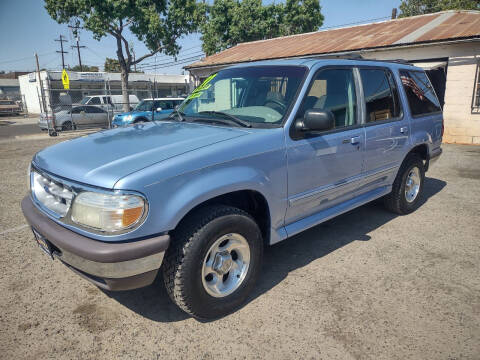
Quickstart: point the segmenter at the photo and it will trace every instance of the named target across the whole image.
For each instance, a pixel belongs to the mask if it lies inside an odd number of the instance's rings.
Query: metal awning
[[[447,61],[438,61],[434,62],[413,62],[413,65],[424,69],[425,70],[431,70],[441,68],[443,68],[447,66]]]

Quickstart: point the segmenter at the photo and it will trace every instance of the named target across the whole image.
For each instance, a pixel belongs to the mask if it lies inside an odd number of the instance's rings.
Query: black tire
[[[392,192],[384,197],[384,203],[387,209],[395,213],[402,215],[408,214],[414,211],[420,206],[420,202],[423,195],[423,191],[425,174],[423,161],[417,154],[409,154],[401,166],[392,187]],[[405,190],[407,177],[415,167],[419,169],[420,179],[420,184],[418,193],[412,202],[407,201],[406,191]]]
[[[146,122],[149,122],[149,120],[145,118],[141,118],[137,119],[133,122],[134,124]]]
[[[202,208],[187,218],[172,235],[172,241],[163,261],[163,275],[165,286],[170,297],[182,310],[196,318],[211,320],[225,316],[240,307],[252,291],[260,272],[263,253],[263,244],[261,232],[257,224],[249,214],[237,208],[221,205]],[[247,240],[250,250],[250,263],[244,279],[236,290],[229,295],[222,297],[215,297],[208,294],[202,282],[202,272],[203,262],[212,244],[222,236],[231,233],[237,233],[241,235]]]
[[[73,129],[73,125],[72,122],[68,121],[67,121],[62,124],[62,131],[69,131]]]

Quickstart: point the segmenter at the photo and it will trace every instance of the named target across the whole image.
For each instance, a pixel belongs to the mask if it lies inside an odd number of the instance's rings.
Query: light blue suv
[[[112,127],[119,127],[141,122],[146,122],[154,120],[161,120],[166,118],[174,111],[175,107],[183,102],[184,98],[156,98],[154,99],[144,99],[133,109],[135,110],[129,112],[116,114],[113,119],[112,123]]]
[[[252,290],[259,275],[264,245],[273,244],[382,196],[387,208],[398,214],[408,214],[418,207],[423,193],[425,172],[440,154],[443,131],[442,110],[425,71],[405,63],[334,59],[296,59],[240,65],[222,70],[208,78],[165,120],[108,130],[55,145],[41,151],[33,157],[30,174],[31,192],[22,202],[23,211],[42,250],[97,286],[110,290],[126,290],[151,284],[161,269],[168,294],[181,309],[198,318],[218,318],[238,308]]]

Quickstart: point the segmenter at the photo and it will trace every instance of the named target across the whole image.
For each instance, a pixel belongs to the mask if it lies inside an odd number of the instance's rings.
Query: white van
[[[123,95],[88,95],[83,98],[80,103],[82,105],[91,105],[100,107],[105,110],[122,111],[123,109]],[[139,98],[135,95],[129,95],[130,108],[134,108],[139,102]]]

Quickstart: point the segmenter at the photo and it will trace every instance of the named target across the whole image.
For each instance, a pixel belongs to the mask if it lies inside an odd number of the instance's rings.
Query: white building
[[[68,94],[74,103],[78,103],[85,95],[121,95],[121,80],[120,73],[90,72],[76,72],[68,71],[70,86],[70,90],[64,90],[61,77],[62,71],[41,71],[40,75],[43,85],[45,97],[48,104],[58,104],[60,96]],[[149,74],[138,73],[130,73],[128,87],[130,94],[134,94],[140,99],[153,97],[180,96],[190,92],[189,75],[183,75]],[[37,73],[33,72],[19,77],[20,91],[24,98],[30,113],[41,113],[41,90]]]
[[[444,141],[469,144],[480,144],[480,11],[448,11],[438,13],[343,28],[282,37],[239,44],[222,52],[207,57],[186,67],[191,75],[191,81],[197,85],[210,74],[232,64],[272,59],[307,57],[337,56],[357,54],[367,59],[378,59],[383,60],[404,59],[426,69],[444,109],[445,127]]]

